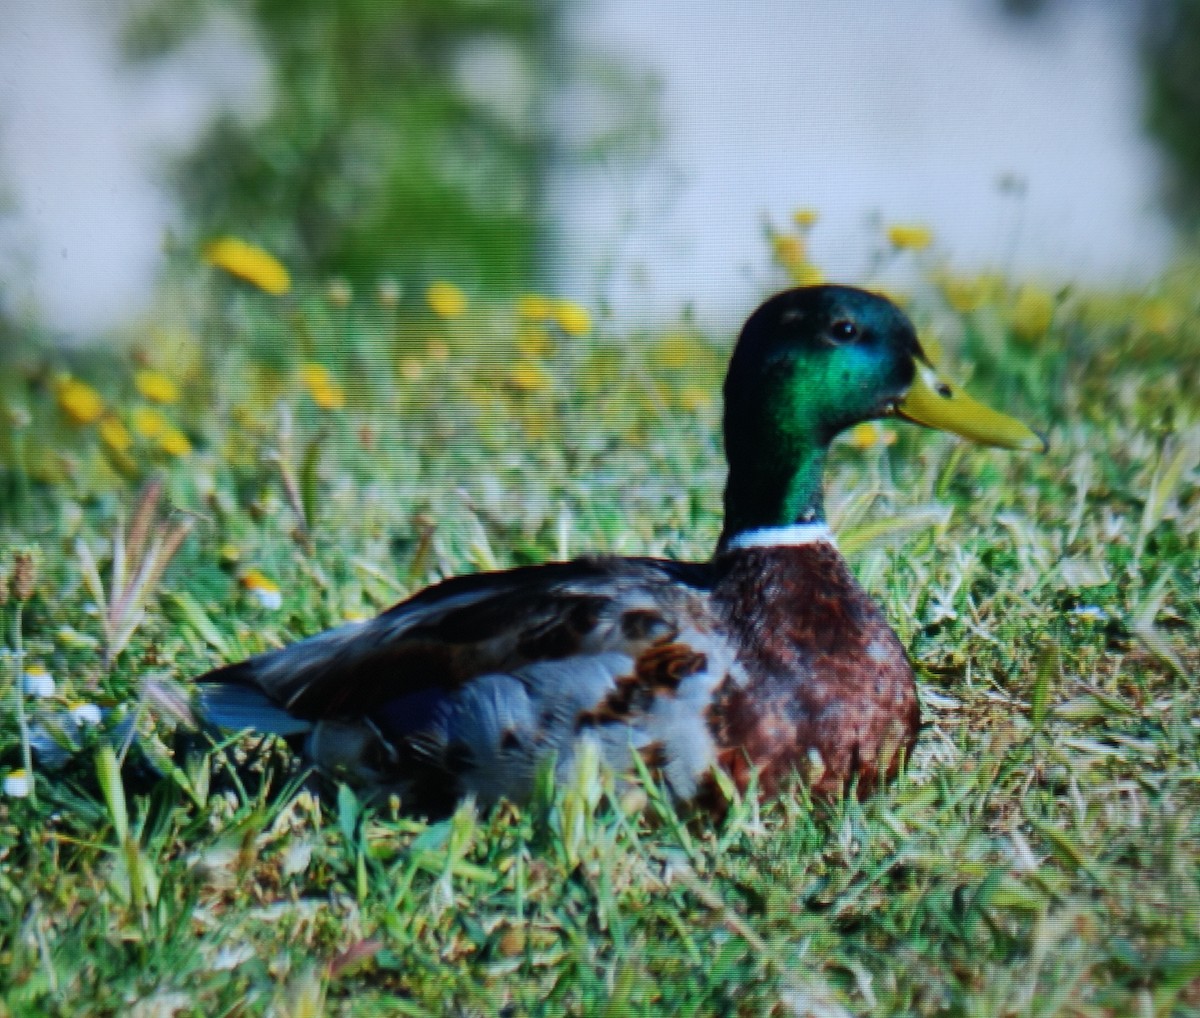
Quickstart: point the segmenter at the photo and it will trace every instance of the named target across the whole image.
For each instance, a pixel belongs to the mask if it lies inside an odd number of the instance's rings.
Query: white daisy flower
[[[32,663],[26,665],[23,671],[23,689],[26,695],[39,698],[48,698],[54,695],[56,688],[52,674],[41,663]]]
[[[3,786],[4,794],[12,798],[26,798],[32,793],[33,785],[32,776],[24,769],[12,770],[4,779]]]
[[[100,709],[95,703],[84,702],[73,705],[69,711],[69,715],[76,724],[81,726],[88,725],[99,725],[103,717]]]
[[[260,571],[256,569],[249,569],[241,578],[240,582],[249,595],[259,602],[262,607],[269,610],[279,610],[282,605],[282,595],[280,589],[276,583]]]

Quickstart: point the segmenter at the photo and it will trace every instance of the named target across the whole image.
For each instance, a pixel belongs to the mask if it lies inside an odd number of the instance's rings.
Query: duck
[[[470,797],[480,806],[529,800],[542,767],[565,781],[583,752],[593,753],[623,781],[645,769],[681,804],[720,806],[734,788],[769,796],[798,775],[814,796],[865,795],[893,776],[915,747],[921,720],[914,673],[904,646],[839,552],[823,508],[823,474],[831,443],[842,431],[862,422],[892,416],[1003,449],[1045,451],[1046,439],[1019,420],[986,406],[943,378],[926,355],[910,318],[886,296],[849,286],[823,285],[788,289],[767,299],[747,319],[733,350],[724,385],[723,438],[728,467],[723,528],[708,561],[602,555],[446,578],[364,622],[352,622],[198,677],[200,715],[218,729],[278,735],[299,749],[316,771],[398,797],[405,811],[442,816]]]

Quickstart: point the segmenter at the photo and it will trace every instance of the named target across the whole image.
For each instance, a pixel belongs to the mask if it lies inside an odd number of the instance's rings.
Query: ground
[[[1145,294],[1053,293],[994,279],[950,279],[931,271],[906,299],[926,338],[969,389],[1050,433],[1046,456],[987,450],[896,422],[861,428],[837,444],[829,472],[829,519],[858,577],[884,608],[917,666],[926,726],[906,773],[870,801],[810,802],[802,785],[767,803],[748,796],[721,819],[676,812],[650,781],[624,796],[585,764],[565,787],[544,787],[534,803],[430,824],[336,786],[303,784],[282,748],[236,740],[217,755],[180,742],[191,677],[215,665],[378,610],[441,576],[599,550],[704,558],[720,529],[719,384],[732,339],[685,324],[640,335],[615,334],[577,305],[538,298],[492,302],[447,283],[427,294],[300,286],[275,294],[183,269],[150,322],[94,349],[64,351],[22,328],[0,355],[0,565],[4,570],[0,831],[0,997],[8,1014],[247,1015],[373,1014],[1182,1015],[1200,1010],[1200,597],[1200,391],[1190,289],[1169,279]]]

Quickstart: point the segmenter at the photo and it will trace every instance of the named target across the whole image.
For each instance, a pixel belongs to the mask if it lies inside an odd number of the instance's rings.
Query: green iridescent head
[[[723,541],[744,530],[822,519],[821,476],[828,446],[838,433],[862,421],[894,415],[962,435],[975,441],[1012,448],[1044,450],[1044,441],[1026,426],[971,399],[936,375],[906,314],[882,296],[847,286],[821,286],[788,290],[767,300],[746,322],[733,355],[725,384],[725,444],[730,471],[726,494],[726,520]]]

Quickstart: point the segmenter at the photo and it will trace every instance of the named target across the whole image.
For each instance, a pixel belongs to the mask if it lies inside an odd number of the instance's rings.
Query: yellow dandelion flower
[[[134,431],[142,438],[153,440],[159,438],[171,425],[163,414],[156,409],[147,407],[138,407],[132,413],[131,418]]]
[[[536,294],[527,294],[520,297],[517,302],[517,311],[521,317],[532,320],[544,320],[554,317],[554,302],[549,298]]]
[[[290,276],[281,262],[268,252],[261,248],[235,237],[222,237],[209,242],[203,249],[204,259],[211,265],[255,286],[259,289],[273,296],[281,296],[289,292],[291,287]]]
[[[424,376],[424,366],[419,358],[410,356],[402,359],[399,366],[401,375],[406,381],[413,382],[419,381]]]
[[[1043,336],[1050,327],[1055,309],[1054,297],[1043,288],[1032,285],[1025,285],[1019,291],[1011,316],[1013,335],[1024,342],[1033,342]]]
[[[685,410],[691,412],[697,412],[707,409],[712,403],[712,395],[706,390],[696,386],[688,386],[680,390],[678,398],[679,405]]]
[[[147,369],[137,371],[134,376],[135,387],[142,396],[150,401],[162,404],[173,404],[179,400],[179,389],[174,381],[162,373]]]
[[[173,425],[167,424],[166,428],[157,436],[156,443],[159,449],[169,455],[181,458],[189,454],[193,447],[185,434]]]
[[[1145,334],[1164,336],[1175,331],[1179,327],[1181,317],[1177,309],[1164,299],[1160,298],[1153,298],[1148,301],[1140,308],[1138,316],[1138,325]]]
[[[96,423],[104,414],[105,406],[102,398],[96,390],[86,383],[68,377],[60,380],[56,387],[56,396],[59,407],[72,423],[83,426]]]
[[[590,313],[580,304],[570,301],[559,301],[555,306],[554,318],[560,328],[568,335],[579,339],[591,332],[592,324]]]
[[[653,359],[659,366],[669,369],[678,369],[686,367],[693,362],[695,355],[695,344],[693,338],[684,332],[669,332],[661,338],[654,348]]]
[[[819,218],[819,211],[810,207],[802,207],[794,212],[792,217],[793,221],[797,227],[803,230],[809,229],[816,224]]]
[[[310,396],[315,404],[323,410],[334,410],[341,409],[345,404],[345,393],[341,386],[334,381],[326,385],[310,387]]]
[[[542,391],[549,388],[551,379],[544,369],[534,361],[526,359],[522,359],[515,364],[509,374],[509,379],[514,387],[524,392],[533,392]]]
[[[895,224],[887,228],[886,234],[889,241],[896,249],[918,251],[927,248],[932,244],[933,236],[931,229],[923,225],[915,224]]]
[[[794,266],[803,263],[806,259],[806,250],[802,238],[789,234],[775,234],[771,241],[776,260],[785,268],[790,269]]]
[[[282,595],[278,584],[256,568],[250,568],[240,578],[240,583],[247,593],[263,607],[269,610],[278,610],[282,605]]]
[[[435,281],[429,285],[425,293],[426,302],[430,310],[437,316],[444,319],[451,319],[461,317],[467,310],[467,298],[465,292],[459,287],[452,283],[444,281]]]
[[[860,424],[851,429],[848,435],[848,442],[856,448],[864,450],[879,447],[886,447],[895,443],[897,439],[895,432],[871,420]]]
[[[813,286],[822,284],[825,280],[824,272],[816,265],[809,261],[805,261],[792,267],[791,272],[792,279],[800,286]]]
[[[325,366],[318,363],[309,362],[303,365],[300,370],[301,379],[314,403],[323,410],[334,410],[342,408],[345,403],[344,391]]]
[[[300,376],[303,383],[307,388],[319,387],[330,384],[333,380],[328,368],[321,364],[313,362],[302,364],[300,371]]]
[[[951,309],[961,314],[968,314],[979,308],[983,303],[986,295],[984,287],[979,279],[945,276],[939,280],[939,287],[943,297]]]
[[[129,431],[119,418],[111,414],[101,419],[97,427],[98,434],[103,442],[116,453],[126,453],[132,445],[133,439]]]

